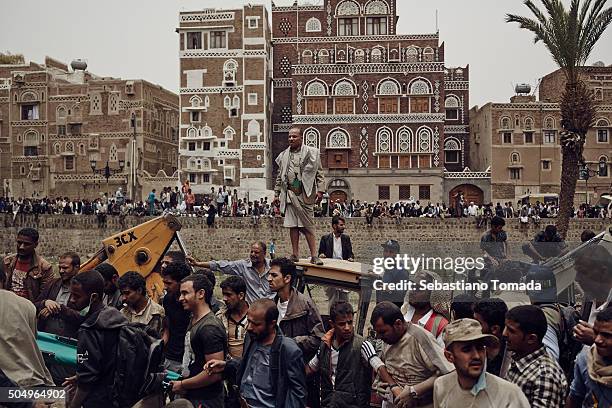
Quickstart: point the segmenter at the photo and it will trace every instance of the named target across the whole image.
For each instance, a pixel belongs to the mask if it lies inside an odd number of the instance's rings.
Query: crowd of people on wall
[[[144,216],[162,214],[165,210],[180,215],[188,215],[210,218],[213,222],[215,217],[251,217],[255,223],[262,218],[281,217],[280,201],[264,197],[250,200],[247,196],[239,198],[237,190],[230,191],[224,187],[218,189],[212,188],[210,193],[201,195],[198,201],[192,193],[184,195],[176,188],[166,187],[161,192],[151,191],[146,201],[133,202],[122,195],[120,188],[114,196],[105,193],[95,200],[73,199],[66,197],[34,199],[12,198],[0,197],[0,213],[37,214],[62,214],[91,215],[96,214]],[[444,203],[434,203],[411,199],[394,203],[387,201],[366,201],[356,200],[332,202],[326,192],[320,201],[314,205],[314,217],[331,217],[337,214],[347,218],[365,218],[369,225],[376,218],[389,218],[398,220],[405,217],[446,218],[473,218],[483,225],[494,216],[519,219],[523,223],[539,223],[542,218],[555,218],[558,214],[558,205],[554,203],[512,204],[513,202],[480,204],[470,202],[461,206],[459,211],[454,207],[449,207]],[[612,218],[612,212],[609,208],[586,204],[582,204],[574,209],[574,218],[608,219]]]

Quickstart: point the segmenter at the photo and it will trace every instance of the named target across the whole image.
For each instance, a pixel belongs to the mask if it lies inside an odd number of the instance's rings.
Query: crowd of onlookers
[[[231,190],[225,186],[217,188],[212,187],[210,193],[194,195],[188,184],[181,187],[165,187],[159,192],[153,189],[144,201],[135,202],[126,198],[120,187],[114,194],[103,193],[96,200],[78,199],[71,199],[67,197],[49,198],[14,198],[0,197],[0,213],[29,214],[69,214],[98,215],[101,224],[107,215],[118,216],[134,216],[159,215],[167,211],[182,216],[207,217],[207,224],[212,227],[216,217],[251,217],[255,225],[262,218],[282,217],[279,201],[265,197],[240,197],[237,189]],[[372,225],[374,219],[385,218],[395,219],[399,223],[403,217],[448,218],[474,218],[479,228],[486,226],[494,216],[519,219],[522,224],[539,224],[541,218],[557,218],[559,208],[556,202],[517,202],[515,206],[512,202],[479,204],[468,202],[461,196],[449,206],[445,203],[433,203],[412,199],[396,202],[382,201],[368,202],[354,199],[347,201],[332,200],[328,194],[324,193],[321,201],[314,205],[315,217],[331,217],[338,215],[348,218],[364,217],[368,225]],[[574,218],[612,218],[611,208],[583,204],[574,209]]]

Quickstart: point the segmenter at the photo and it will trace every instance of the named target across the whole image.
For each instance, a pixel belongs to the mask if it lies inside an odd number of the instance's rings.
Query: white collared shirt
[[[337,237],[336,236],[335,234],[332,234],[333,240],[333,259],[343,259],[342,252],[342,245],[341,236]]]

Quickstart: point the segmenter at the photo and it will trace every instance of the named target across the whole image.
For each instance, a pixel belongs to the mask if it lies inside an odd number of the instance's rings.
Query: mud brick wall
[[[414,255],[439,256],[480,255],[479,240],[485,229],[477,229],[473,219],[449,219],[441,220],[405,218],[398,224],[391,220],[384,219],[374,220],[373,226],[368,227],[363,218],[347,219],[346,233],[350,235],[357,261],[372,263],[372,258],[382,255],[381,243],[389,239],[396,239],[402,247],[402,252]],[[53,262],[64,251],[75,250],[84,260],[100,248],[102,239],[143,222],[148,218],[127,217],[122,227],[118,217],[108,217],[106,228],[98,228],[96,217],[72,215],[17,216],[14,220],[12,215],[0,214],[0,254],[15,252],[15,237],[18,230],[24,227],[36,227],[40,234],[39,253]],[[221,218],[216,220],[216,228],[208,228],[204,218],[179,217],[183,226],[181,233],[189,252],[200,260],[248,258],[249,244],[254,241],[265,241],[268,245],[273,238],[276,242],[276,253],[280,256],[290,254],[291,248],[287,230],[282,227],[283,220],[262,218],[256,226],[250,218]],[[519,255],[521,244],[532,238],[540,230],[531,224],[527,227],[519,225],[518,220],[507,220],[506,228],[511,254]],[[569,243],[578,242],[582,231],[587,228],[599,233],[612,224],[609,220],[572,220],[568,236]],[[331,231],[331,219],[316,219],[317,246],[319,237]],[[300,256],[307,257],[308,251],[305,240],[301,237]],[[544,218],[539,226],[542,230],[547,223]]]

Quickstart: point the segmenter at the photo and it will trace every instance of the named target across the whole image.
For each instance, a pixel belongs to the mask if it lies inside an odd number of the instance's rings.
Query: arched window
[[[304,50],[302,53],[302,64],[312,64],[313,62],[313,54],[311,50]]]
[[[231,108],[231,98],[229,96],[225,96],[224,101],[224,108],[228,109]]]
[[[364,63],[365,61],[365,53],[363,49],[358,49],[355,51],[354,58],[354,63]]]
[[[431,62],[434,61],[434,51],[431,47],[427,47],[423,49],[423,61],[427,62]]]
[[[544,129],[555,129],[555,121],[553,117],[546,117],[544,121]]]
[[[234,129],[230,126],[229,126],[225,128],[223,132],[226,140],[233,140],[233,138],[236,133]]]
[[[460,107],[460,103],[458,98],[452,94],[445,99],[445,108],[458,108]]]
[[[400,153],[406,153],[414,151],[412,147],[413,142],[412,131],[406,127],[401,127],[397,132],[398,139],[397,146],[397,151]]]
[[[247,137],[248,135],[249,141],[250,142],[260,142],[261,130],[261,126],[258,120],[251,120],[248,124]]]
[[[378,95],[397,95],[401,94],[399,84],[395,80],[391,79],[383,79],[378,85]]]
[[[533,128],[533,119],[531,117],[527,117],[525,120],[525,130],[532,130]]]
[[[417,144],[416,148],[417,152],[428,153],[433,153],[433,134],[430,128],[426,127],[421,127],[417,132]]]
[[[30,102],[37,101],[38,99],[38,97],[36,93],[32,91],[25,91],[21,96],[21,101],[24,102]]]
[[[199,96],[195,95],[194,95],[189,100],[192,107],[200,107],[202,104],[202,100]]]
[[[320,49],[318,53],[318,62],[321,64],[329,64],[330,62],[329,51],[326,49]]]
[[[510,157],[510,161],[512,164],[516,164],[520,163],[520,154],[517,152],[513,152]]]
[[[101,95],[98,93],[92,93],[90,97],[90,114],[100,114],[102,111],[102,106]]]
[[[119,110],[119,93],[117,92],[110,92],[108,101],[109,105],[108,107],[109,113],[117,113]]]
[[[377,153],[389,153],[393,152],[394,147],[393,146],[393,140],[392,142],[393,135],[392,131],[386,127],[382,127],[377,132],[376,139]]]
[[[223,69],[224,73],[223,85],[228,86],[235,86],[236,82],[236,74],[238,66],[237,62],[233,59],[225,61]]]
[[[417,79],[412,82],[410,86],[410,94],[413,95],[424,95],[429,94],[431,93],[430,88],[431,90],[429,83],[422,79]]]
[[[306,32],[318,32],[322,31],[321,21],[314,17],[311,17],[306,23]]]
[[[607,119],[603,118],[598,120],[597,120],[596,124],[597,140],[598,143],[608,143],[609,141],[609,136],[610,130],[608,129],[610,125],[610,124]]]
[[[418,62],[418,49],[414,46],[409,46],[406,50],[406,61],[410,63]]]
[[[23,145],[26,146],[37,146],[39,143],[39,137],[38,133],[34,130],[29,130],[24,133],[23,138]]]
[[[118,160],[118,151],[116,145],[113,143],[110,148],[109,151],[109,162],[117,162]]]
[[[595,126],[598,127],[610,127],[610,124],[607,119],[603,118],[602,118],[598,120],[597,121]]]
[[[56,115],[57,119],[63,120],[67,118],[67,111],[65,107],[64,106],[60,106],[58,107],[57,108]]]
[[[360,9],[359,4],[351,0],[347,0],[338,4],[336,11],[336,16],[356,16],[360,14]]]
[[[79,155],[84,156],[86,155],[86,152],[85,145],[86,144],[83,143],[79,144]]]
[[[609,177],[609,173],[608,166],[609,168],[608,159],[606,156],[601,156],[598,163],[599,167],[599,177]]]
[[[55,155],[59,155],[61,152],[61,144],[58,142],[56,142],[53,146],[53,152]]]
[[[212,138],[213,136],[212,128],[207,125],[205,125],[200,131],[203,138]]]
[[[341,129],[333,129],[328,135],[327,144],[327,148],[350,148],[350,142],[348,134],[345,130]]]
[[[308,128],[304,133],[304,144],[311,147],[319,148],[319,144],[320,136],[319,131],[314,128]]]
[[[337,81],[333,88],[333,96],[353,96],[356,94],[355,85],[351,81],[344,79]]]
[[[236,94],[233,98],[232,103],[232,107],[239,109],[240,107],[240,97],[237,95]]]
[[[69,153],[74,153],[74,143],[70,141],[65,143],[65,151]]]
[[[461,149],[460,144],[458,140],[454,138],[447,138],[444,144],[445,158],[445,162],[450,164],[455,163],[459,163]]]
[[[508,117],[503,117],[501,120],[501,128],[505,130],[506,130],[510,129],[511,119]]]
[[[189,127],[187,131],[187,137],[190,138],[196,138],[198,133],[197,129],[193,127]]]
[[[381,0],[371,0],[365,7],[365,14],[368,15],[385,15],[389,14],[389,8],[386,2],[385,2]]]
[[[326,84],[318,80],[313,80],[307,84],[306,89],[305,96],[326,96],[327,94],[327,88]]]
[[[454,95],[448,95],[445,100],[445,107],[446,119],[451,120],[459,120],[459,115],[460,103],[459,98]]]
[[[371,53],[371,62],[374,63],[378,63],[382,62],[382,52],[380,48],[374,48]]]

